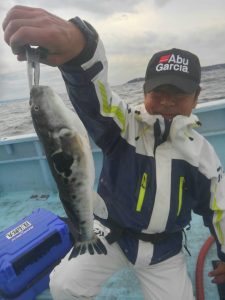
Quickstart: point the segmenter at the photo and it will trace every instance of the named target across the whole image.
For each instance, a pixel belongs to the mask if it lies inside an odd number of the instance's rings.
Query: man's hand
[[[79,29],[75,27],[75,25],[68,21],[62,19],[42,9],[22,6],[15,6],[8,12],[2,25],[4,32],[4,37],[6,42],[12,49],[13,53],[17,55],[17,59],[20,61],[26,60],[25,51],[25,45],[36,46],[40,46],[48,50],[49,54],[45,60],[41,60],[41,62],[49,65],[56,66],[60,65],[77,56],[83,49],[85,45],[85,39]]]
[[[218,284],[225,283],[225,263],[223,262],[219,262],[215,270],[208,273],[209,277],[215,277],[212,280],[212,282]]]

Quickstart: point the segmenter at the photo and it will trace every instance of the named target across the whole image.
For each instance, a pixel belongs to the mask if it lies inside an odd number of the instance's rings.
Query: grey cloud
[[[108,36],[107,41],[104,41],[104,35],[102,38],[106,48],[107,53],[110,55],[138,55],[145,56],[148,58],[156,52],[167,49],[174,48],[177,44],[181,44],[179,36],[172,33],[167,33],[169,32],[164,33],[160,32],[161,33],[154,32],[150,30],[146,30],[139,34],[129,38],[124,34],[126,33],[121,33],[120,37],[111,35]]]
[[[179,37],[177,40],[178,45],[186,49],[195,53],[199,56],[202,65],[211,65],[221,63],[225,63],[224,48],[225,50],[225,23],[223,27],[222,24],[218,27],[216,26],[200,30],[196,30],[191,32],[186,36]]]
[[[96,15],[103,16],[110,15],[118,11],[121,12],[130,12],[134,11],[136,4],[140,1],[133,0],[129,0],[117,1],[113,0],[103,1],[97,1],[93,2],[93,0],[67,0],[61,1],[63,0],[48,1],[44,0],[40,0],[38,1],[38,5],[39,7],[43,7],[46,9],[52,10],[57,9],[57,10],[61,8],[64,9],[70,7],[74,10],[78,9],[79,10],[86,11],[90,13],[94,13]],[[29,0],[29,5],[33,6],[37,5],[37,1],[31,0],[30,2]],[[17,1],[19,4],[19,2],[24,3],[24,1]]]
[[[155,5],[159,7],[161,7],[167,4],[173,0],[154,0]]]
[[[113,73],[116,73],[115,78],[119,76],[118,73],[124,82],[126,79],[134,77],[138,74],[143,74],[147,62],[154,53],[159,51],[176,47],[178,48],[185,49],[197,54],[199,56],[202,66],[211,65],[221,63],[225,63],[224,49],[225,47],[225,26],[217,27],[192,31],[186,35],[170,33],[167,32],[158,34],[147,30],[142,36],[135,36],[129,39],[121,36],[120,39],[113,37],[110,44],[108,46],[108,42],[105,43],[107,55],[114,61],[113,67],[114,67]],[[124,56],[124,61],[120,61],[116,68],[116,59],[121,56]],[[132,60],[133,70],[128,67],[129,64]],[[134,67],[134,58],[136,58],[136,67]],[[128,73],[126,77],[126,70],[129,69]],[[138,60],[140,61],[140,65],[138,67]],[[133,76],[131,75],[133,71]],[[125,74],[123,77],[122,74]]]

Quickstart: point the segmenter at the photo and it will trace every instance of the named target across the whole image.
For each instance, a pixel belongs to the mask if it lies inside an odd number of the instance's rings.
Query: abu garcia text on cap
[[[156,70],[157,72],[171,70],[175,71],[179,71],[187,73],[189,73],[189,69],[188,68],[189,64],[189,60],[188,58],[184,58],[179,55],[169,54],[170,55],[165,55],[160,57],[159,62],[156,66]]]

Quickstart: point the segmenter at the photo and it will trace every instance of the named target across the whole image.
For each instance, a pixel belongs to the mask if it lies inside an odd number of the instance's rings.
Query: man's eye
[[[154,100],[157,100],[161,98],[162,97],[162,93],[161,93],[156,92],[152,95]]]
[[[177,99],[184,100],[188,97],[188,94],[177,94],[175,95]]]

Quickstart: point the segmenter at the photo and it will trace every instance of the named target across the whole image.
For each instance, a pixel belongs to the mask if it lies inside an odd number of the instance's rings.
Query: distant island
[[[201,68],[203,72],[207,71],[220,69],[225,68],[225,63],[223,64],[219,64],[207,66],[204,66]],[[130,80],[127,82],[125,83],[135,83],[139,82],[144,81],[144,77],[140,77]]]
[[[203,66],[201,69],[203,70],[201,71],[206,71],[220,69],[225,68],[225,63],[223,64],[219,64],[207,66]]]
[[[144,77],[138,77],[140,78],[136,78],[129,81],[126,83],[134,83],[144,81]]]

